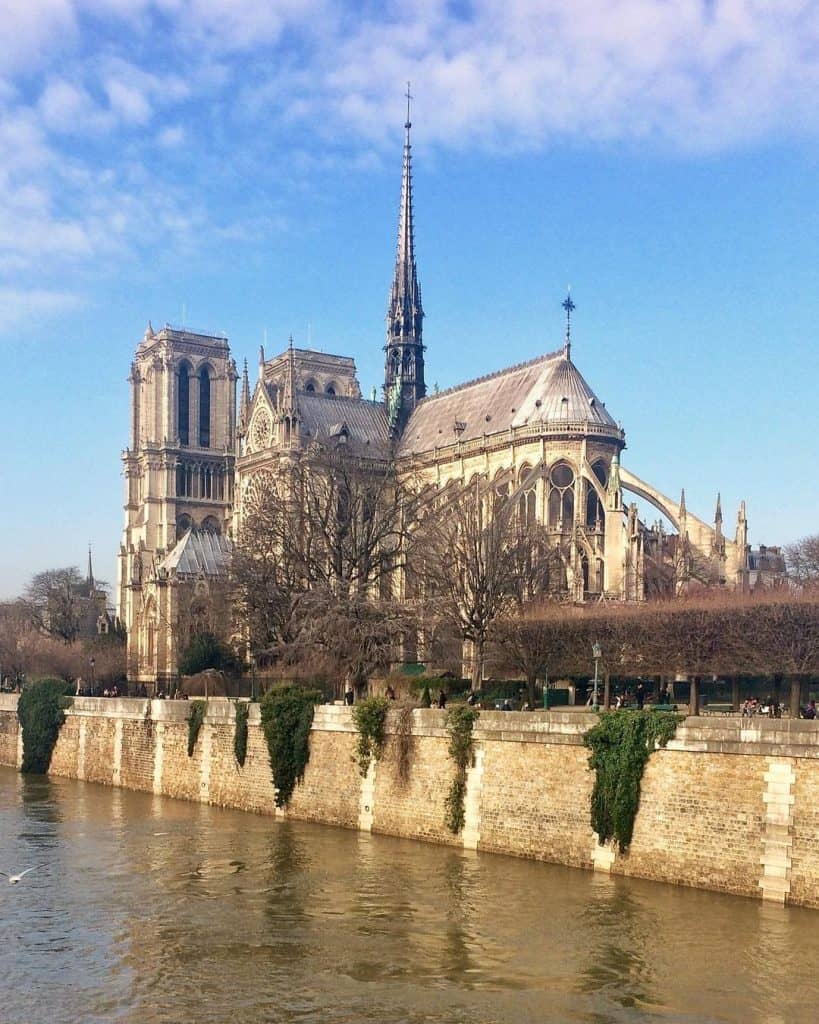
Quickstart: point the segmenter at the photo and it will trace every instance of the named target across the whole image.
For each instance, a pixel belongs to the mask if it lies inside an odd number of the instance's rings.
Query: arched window
[[[519,473],[519,479],[520,483],[525,485],[526,489],[520,494],[518,505],[518,513],[522,524],[529,527],[535,523],[536,515],[536,495],[534,482],[528,484],[527,479],[531,473],[531,467],[526,463],[521,469]]]
[[[594,528],[602,528],[604,520],[604,512],[602,504],[594,487],[589,481],[585,481],[586,495],[586,502],[585,521],[587,526]]]
[[[179,367],[177,391],[177,418],[179,439],[181,444],[187,446],[189,442],[190,422],[189,410],[190,406],[190,377],[188,364],[183,362]]]
[[[308,380],[304,387],[305,392],[310,393],[315,393],[316,389],[316,383],[312,380]]]
[[[202,522],[200,529],[203,531],[218,535],[221,533],[220,525],[215,516],[207,516]]]
[[[182,514],[177,518],[176,525],[176,537],[179,541],[190,529],[192,525],[192,521],[190,516],[186,514]]]
[[[574,517],[574,473],[571,467],[566,463],[557,463],[552,469],[549,477],[550,485],[548,503],[548,516],[549,526],[555,528],[569,529],[573,525]]]
[[[330,396],[335,396],[337,393],[337,387],[334,381],[327,384],[325,389],[325,393]]]
[[[592,464],[592,469],[596,477],[602,486],[606,489],[608,481],[608,468],[604,460],[600,459]]]
[[[210,375],[207,367],[203,366],[199,373],[199,446],[206,448],[210,446]]]

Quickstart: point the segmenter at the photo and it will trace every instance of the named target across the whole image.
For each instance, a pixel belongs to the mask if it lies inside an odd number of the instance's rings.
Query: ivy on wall
[[[207,703],[202,700],[195,700],[190,702],[190,710],[188,720],[188,738],[187,751],[188,757],[192,757],[196,744],[207,710]]]
[[[602,844],[612,837],[617,841],[621,852],[625,852],[631,843],[636,815],[639,807],[642,776],[651,753],[658,744],[664,747],[673,736],[682,717],[668,712],[649,710],[638,711],[622,710],[602,714],[598,722],[584,737],[584,744],[591,750],[589,765],[595,772],[595,780],[591,800],[591,823]]]
[[[454,834],[458,834],[464,827],[465,817],[466,772],[471,762],[473,747],[473,727],[479,716],[479,711],[466,705],[457,705],[448,711],[446,717],[446,726],[449,737],[448,753],[457,768],[445,803],[445,822],[448,829]]]
[[[313,718],[315,704],[324,699],[318,691],[305,689],[290,683],[270,688],[261,700],[261,721],[267,743],[274,784],[277,790],[275,801],[279,808],[288,804],[296,784],[302,778],[309,759],[309,736]]]
[[[374,696],[359,701],[353,708],[352,715],[358,734],[356,753],[360,773],[363,778],[367,775],[371,761],[379,761],[382,754],[386,736],[386,720],[390,702],[385,696]]]
[[[65,716],[64,711],[72,703],[68,695],[72,687],[63,680],[48,678],[26,685],[18,700],[17,715],[22,729],[23,753],[21,773],[44,774],[48,772],[54,748]]]
[[[245,702],[241,702],[237,701],[235,705],[235,722],[234,745],[234,752],[237,762],[240,767],[244,766],[247,754],[248,732],[249,704]]]

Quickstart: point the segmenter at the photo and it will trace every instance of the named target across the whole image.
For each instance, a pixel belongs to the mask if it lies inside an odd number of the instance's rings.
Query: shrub
[[[60,729],[65,717],[63,710],[71,704],[68,694],[72,688],[62,680],[48,678],[37,682],[27,684],[19,698],[17,712],[23,735],[23,758],[21,768],[22,773],[41,774],[47,773]]]
[[[309,735],[316,703],[322,699],[318,692],[289,684],[285,684],[270,689],[263,697],[261,703],[262,726],[267,743],[274,784],[277,790],[275,801],[278,807],[286,806],[298,781],[302,778],[309,759]]]
[[[466,772],[471,760],[473,745],[473,727],[479,716],[479,711],[466,705],[459,705],[448,710],[446,717],[446,726],[449,736],[448,754],[455,764],[456,770],[446,801],[446,825],[453,834],[457,834],[464,828],[465,816]]]
[[[432,702],[429,685],[427,683],[424,688],[423,693],[421,699],[421,707],[426,708],[431,708]]]
[[[630,844],[640,800],[641,781],[645,766],[656,743],[663,747],[672,738],[682,717],[668,712],[623,710],[602,714],[597,724],[584,736],[584,743],[591,751],[588,764],[595,772],[595,781],[591,799],[591,823],[602,844],[612,837],[618,841],[620,852],[625,852]]]
[[[181,652],[178,664],[179,670],[182,675],[192,675],[208,669],[213,669],[231,672],[239,671],[241,667],[231,649],[211,633],[204,633],[195,635],[186,648]]]
[[[380,760],[386,736],[386,719],[390,701],[384,696],[374,696],[362,700],[353,707],[352,717],[358,731],[357,756],[360,774],[366,777],[372,760]]]
[[[244,766],[247,753],[248,731],[249,703],[237,701],[235,705],[235,720],[234,751],[237,762],[241,768]]]
[[[190,701],[190,710],[188,720],[188,740],[187,751],[188,757],[192,757],[200,730],[204,721],[207,710],[207,705],[205,701],[199,700]]]

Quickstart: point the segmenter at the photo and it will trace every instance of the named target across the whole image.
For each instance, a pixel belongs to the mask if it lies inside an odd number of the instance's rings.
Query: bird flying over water
[[[4,872],[0,871],[0,875],[8,878],[8,883],[11,885],[18,884],[25,875],[34,870],[34,868],[29,868],[15,875],[11,875]]]

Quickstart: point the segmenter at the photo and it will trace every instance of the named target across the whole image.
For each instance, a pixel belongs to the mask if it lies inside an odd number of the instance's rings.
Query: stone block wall
[[[474,733],[474,761],[467,774],[466,826],[454,837],[445,827],[445,802],[454,773],[443,712],[434,709],[413,711],[411,735],[399,738],[392,715],[383,759],[362,779],[355,760],[356,734],[349,707],[317,707],[313,724],[310,761],[286,811],[278,811],[258,705],[250,708],[247,760],[240,769],[234,755],[235,713],[231,701],[212,699],[192,757],[187,756],[189,702],[79,699],[68,712],[52,758],[51,773],[266,814],[290,817],[524,857],[819,908],[819,811],[813,798],[819,784],[819,722],[688,718],[666,749],[653,752],[646,769],[632,844],[627,853],[599,845],[590,825],[591,774],[582,735],[594,719],[582,713],[482,713]],[[0,695],[0,764],[19,766],[20,744],[15,697]],[[399,751],[409,743],[407,777],[399,772]]]

